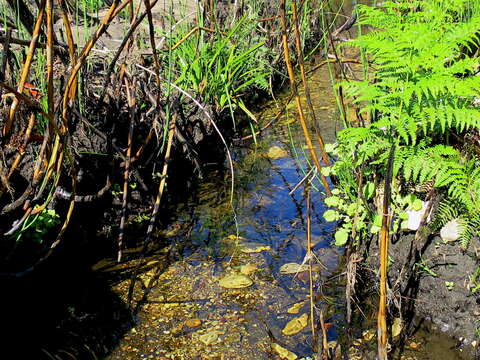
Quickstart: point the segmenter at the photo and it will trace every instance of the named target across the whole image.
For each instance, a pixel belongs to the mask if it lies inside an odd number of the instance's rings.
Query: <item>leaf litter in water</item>
[[[282,332],[285,335],[294,335],[300,332],[307,326],[308,322],[308,315],[309,314],[305,313],[299,317],[295,318],[288,322]]]

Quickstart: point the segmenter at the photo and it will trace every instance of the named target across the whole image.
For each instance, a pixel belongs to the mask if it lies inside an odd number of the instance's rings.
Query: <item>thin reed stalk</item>
[[[133,272],[128,290],[127,301],[128,306],[131,307],[134,289],[139,270],[149,246],[159,211],[167,177],[171,154],[171,150],[175,131],[175,126],[177,115],[177,113],[174,113],[171,118],[169,124],[167,146],[165,152],[164,162],[160,182],[156,199],[145,238],[141,254],[141,257],[137,263]]]
[[[40,32],[44,17],[46,4],[46,0],[42,0],[41,4],[39,6],[39,13],[37,17],[32,37],[28,51],[22,70],[19,82],[17,86],[17,92],[22,94],[26,82],[37,46],[38,41],[40,34]],[[19,103],[18,97],[15,97],[10,108],[9,114],[3,128],[2,133],[4,137],[8,135],[12,126]]]
[[[315,339],[315,311],[314,300],[313,281],[312,266],[313,256],[311,236],[311,193],[310,188],[311,187],[307,186],[307,239],[307,256],[308,260],[309,282],[309,293],[310,315],[310,323],[311,327],[312,339]]]
[[[286,15],[285,0],[280,0],[280,16],[282,32],[282,41],[284,53],[284,59],[287,67],[291,88],[295,98],[297,108],[299,115],[299,119],[310,154],[314,163],[318,170],[322,168],[311,139],[302,107],[300,96],[299,96],[292,64],[290,58],[290,54],[288,42],[287,30]],[[323,174],[320,173],[320,177],[327,195],[331,197],[331,192],[330,187],[326,178]]]
[[[132,89],[127,78],[125,76],[125,85],[127,96],[127,100],[130,113],[130,122],[127,143],[127,150],[125,163],[123,191],[122,208],[122,213],[120,222],[118,242],[118,249],[117,262],[121,262],[122,256],[123,244],[125,233],[125,227],[128,203],[128,188],[130,171],[133,134],[136,114],[135,107],[136,103],[135,96],[135,89],[134,87],[135,81],[132,81]]]
[[[114,19],[114,14],[120,0],[113,0],[112,4],[95,33],[91,37],[82,50],[76,63],[72,70],[63,96],[62,107],[62,116],[63,124],[61,132],[65,134],[68,123],[68,111],[69,105],[72,100],[71,95],[71,88],[76,85],[78,73],[85,63],[88,56],[94,45],[107,29],[110,23]]]
[[[388,335],[386,317],[387,289],[387,272],[388,256],[389,234],[389,224],[390,222],[389,207],[391,191],[391,185],[393,173],[393,165],[395,149],[395,145],[393,144],[390,151],[388,164],[383,197],[382,218],[382,225],[380,233],[380,296],[378,309],[377,324],[378,356],[379,360],[387,360],[388,358],[387,348],[388,340]]]
[[[55,112],[54,95],[53,72],[53,44],[54,40],[53,17],[53,0],[47,0],[46,7],[47,36],[47,46],[46,50],[47,66],[47,100],[48,112],[52,117]]]
[[[146,10],[149,28],[149,34],[151,49],[153,53],[154,62],[155,76],[157,83],[158,89],[161,90],[160,69],[160,64],[155,43],[155,36],[153,20],[151,9],[151,4],[148,0],[144,0],[144,5]],[[160,97],[161,91],[157,91],[157,98],[159,101]]]
[[[74,65],[75,67],[76,61],[75,44],[71,27],[67,8],[64,0],[58,0],[62,11],[62,20],[65,28],[67,40],[69,57],[70,61],[70,65],[73,69]],[[69,98],[71,99],[75,98],[77,89],[76,82],[71,87]]]
[[[331,164],[329,157],[325,150],[325,145],[321,133],[311,98],[308,83],[306,76],[303,51],[301,43],[301,35],[297,10],[297,4],[296,0],[292,0],[292,19],[294,26],[295,41],[298,63],[301,75],[301,78],[305,92],[305,96],[315,130],[315,134],[320,150],[322,158],[326,166],[330,166]]]

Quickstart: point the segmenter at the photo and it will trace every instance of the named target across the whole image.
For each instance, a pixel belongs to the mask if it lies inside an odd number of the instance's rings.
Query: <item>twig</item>
[[[170,160],[171,150],[175,128],[177,113],[173,113],[171,120],[170,118],[168,137],[160,183],[159,186],[157,195],[147,231],[142,249],[141,256],[135,267],[130,283],[128,292],[127,301],[128,306],[131,307],[134,289],[138,272],[148,249],[151,239],[157,217],[160,207],[162,197],[165,186]]]
[[[125,76],[125,84],[127,95],[128,106],[130,111],[130,123],[128,135],[127,146],[127,150],[125,163],[124,178],[123,194],[122,205],[122,211],[120,225],[119,229],[118,246],[118,251],[117,262],[121,262],[122,256],[123,242],[125,230],[125,225],[127,212],[128,202],[128,184],[129,178],[132,147],[133,132],[135,121],[136,112],[135,111],[135,88],[130,89],[130,85],[127,78]],[[132,84],[136,83],[133,80]]]

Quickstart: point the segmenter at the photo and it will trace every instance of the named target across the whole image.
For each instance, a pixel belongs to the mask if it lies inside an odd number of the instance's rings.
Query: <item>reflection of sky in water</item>
[[[241,235],[249,240],[267,244],[274,250],[279,252],[280,257],[275,260],[277,266],[287,262],[294,262],[301,263],[306,253],[306,201],[305,184],[300,185],[292,195],[288,194],[300,181],[305,176],[294,159],[288,157],[270,161],[272,165],[268,172],[267,180],[250,193],[246,194],[238,215],[239,226]],[[334,224],[325,222],[322,216],[324,209],[321,193],[311,189],[311,202],[312,206],[311,217],[312,221],[311,225],[312,239],[316,251],[329,246]],[[314,179],[314,184],[320,187],[319,181]],[[335,266],[330,261],[326,261],[330,265]]]
[[[235,200],[239,234],[248,241],[269,245],[274,254],[262,253],[273,267],[277,268],[287,262],[301,263],[306,255],[306,202],[305,183],[299,186],[292,195],[288,194],[304,177],[308,168],[305,157],[309,157],[308,150],[303,149],[305,142],[302,130],[298,123],[295,105],[292,100],[285,112],[262,137],[257,147],[253,143],[245,149],[233,149],[233,155],[236,165],[236,187]],[[226,184],[219,184],[203,188],[203,199],[192,215],[198,219],[191,237],[197,244],[214,245],[215,240],[235,233],[233,214],[225,204],[229,191]],[[323,187],[318,179],[314,179],[311,188],[311,232],[315,253],[333,270],[337,264],[338,253],[334,246],[329,248],[333,235],[335,224],[325,222],[322,215],[325,210],[323,203]],[[338,124],[332,120],[334,109],[328,76],[321,71],[312,74],[311,82],[316,88],[312,98],[322,133],[327,141],[334,139]],[[287,151],[287,157],[267,161],[259,152],[265,152],[273,145],[279,146]],[[276,115],[279,107],[272,102],[262,116],[263,121]],[[281,102],[288,98],[288,93],[277,98]],[[224,196],[214,196],[222,192]]]

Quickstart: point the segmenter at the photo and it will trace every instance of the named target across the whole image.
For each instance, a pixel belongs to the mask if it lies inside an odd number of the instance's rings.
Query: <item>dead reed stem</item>
[[[293,93],[296,101],[297,108],[299,115],[299,119],[310,154],[314,163],[318,170],[321,170],[321,165],[314,148],[306,122],[301,102],[300,96],[299,96],[292,64],[290,58],[290,54],[288,42],[286,18],[285,0],[280,0],[280,16],[282,31],[282,41],[284,52],[284,59],[286,63],[291,87]],[[331,191],[327,179],[320,172],[320,177],[325,189],[326,195],[331,196]]]
[[[306,75],[304,63],[304,58],[303,51],[301,43],[301,35],[299,25],[299,21],[298,17],[296,0],[292,0],[292,20],[294,25],[295,41],[297,57],[301,75],[301,78],[305,92],[305,96],[312,120],[313,126],[314,124],[315,133],[322,157],[323,161],[326,166],[330,166],[331,164],[329,157],[325,150],[325,145],[321,133],[318,122],[313,105],[311,100],[310,91],[307,80]]]
[[[77,61],[73,68],[69,78],[67,84],[63,97],[62,110],[62,115],[63,125],[60,133],[65,133],[67,129],[68,121],[68,111],[69,105],[73,98],[71,98],[71,88],[76,85],[77,81],[77,77],[78,73],[83,66],[94,45],[107,29],[110,23],[113,19],[114,13],[118,5],[119,0],[113,0],[113,2],[107,13],[103,18],[101,23],[94,34],[90,38],[83,48]]]
[[[69,56],[70,60],[70,65],[73,69],[76,63],[75,43],[74,41],[67,8],[66,7],[65,0],[58,0],[62,11],[62,20],[65,28],[67,40]],[[72,85],[69,96],[70,100],[71,99],[75,98],[77,89],[76,83]]]
[[[148,249],[149,243],[150,243],[158,213],[159,213],[160,206],[166,182],[170,160],[171,152],[175,130],[175,126],[177,115],[175,112],[170,119],[168,137],[161,177],[157,195],[147,231],[142,250],[141,257],[138,261],[132,276],[128,292],[127,301],[128,306],[131,306],[135,284],[139,269]]]
[[[52,117],[55,113],[54,95],[53,72],[53,41],[54,37],[53,20],[53,0],[47,0],[46,7],[47,36],[46,61],[47,59],[47,98],[48,112]]]
[[[157,83],[158,89],[157,95],[157,99],[160,100],[161,89],[160,70],[160,64],[155,43],[155,35],[154,28],[153,19],[151,11],[151,5],[148,0],[144,0],[144,5],[146,9],[147,16],[149,27],[149,34],[151,49],[153,53],[154,63],[155,75]]]
[[[135,81],[132,81],[132,89],[126,76],[124,80],[127,96],[127,100],[130,113],[130,122],[127,143],[127,150],[125,163],[123,191],[122,208],[122,212],[119,229],[117,262],[121,262],[122,256],[123,242],[125,234],[125,227],[128,203],[128,189],[130,170],[132,147],[133,132],[134,128],[136,114],[135,107],[136,103],[135,96],[135,89],[134,87]]]
[[[379,360],[387,360],[388,358],[387,350],[388,336],[386,318],[387,288],[387,273],[388,255],[389,233],[389,225],[390,221],[389,210],[393,164],[395,149],[395,145],[392,145],[389,156],[387,171],[385,182],[382,212],[382,225],[380,235],[380,295],[378,311],[377,324],[378,356]]]
[[[19,82],[17,86],[17,92],[22,93],[24,89],[25,83],[27,80],[30,69],[36,49],[38,40],[40,34],[41,26],[43,22],[46,4],[46,0],[42,0],[42,1],[39,7],[39,14],[38,14],[28,52],[22,70]],[[2,133],[4,137],[8,135],[12,126],[19,103],[18,97],[15,97],[10,108],[9,114],[4,126]]]
[[[315,339],[315,323],[314,300],[313,282],[312,265],[313,257],[311,237],[311,192],[309,186],[307,186],[307,238],[307,256],[308,260],[309,282],[309,292],[310,314],[310,323],[311,327],[312,339]]]

